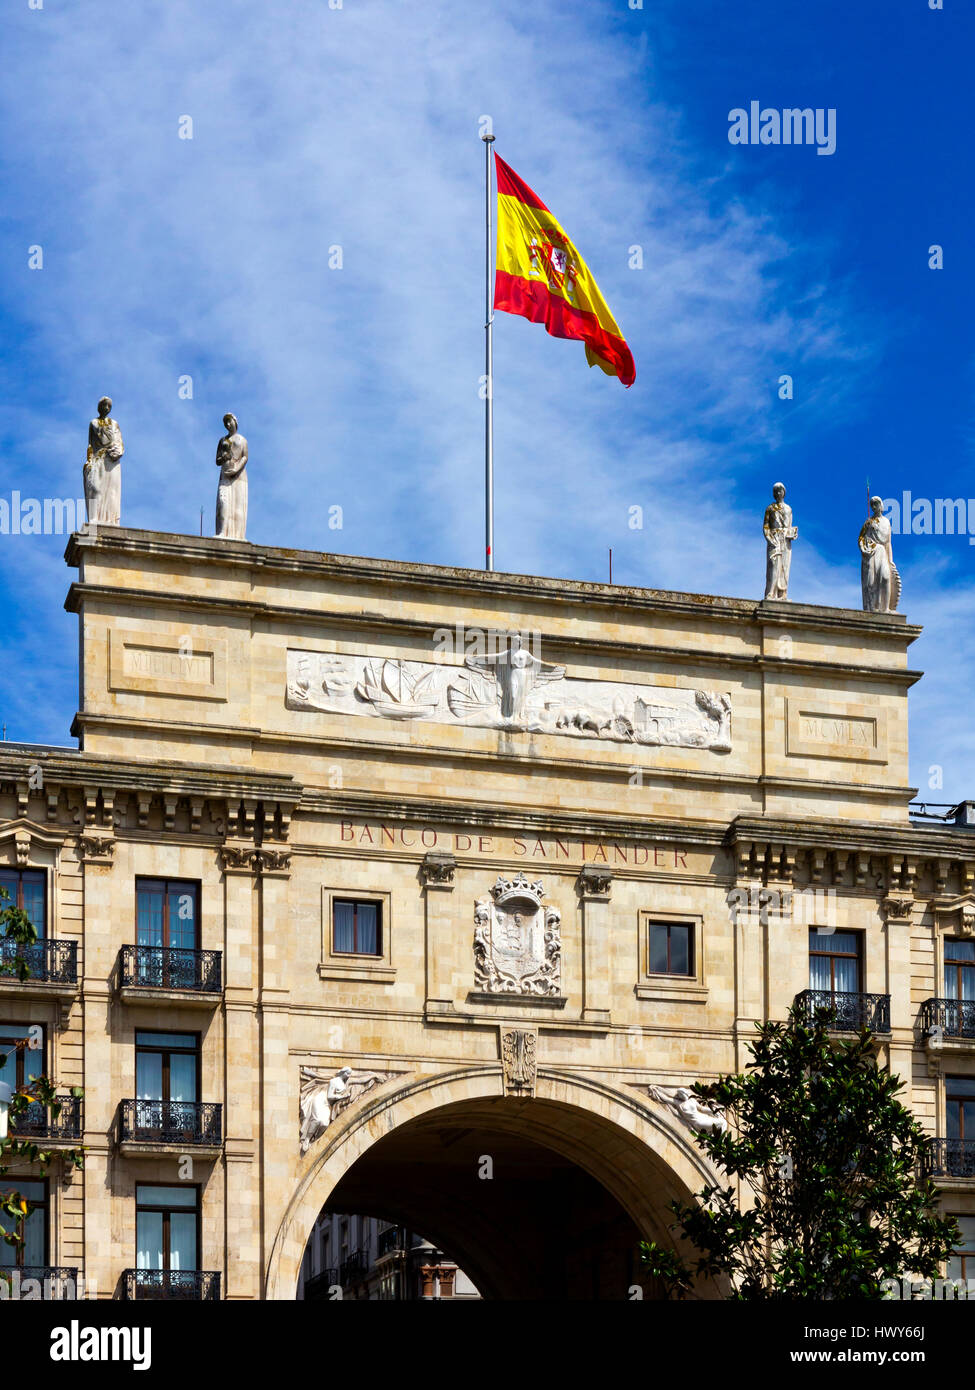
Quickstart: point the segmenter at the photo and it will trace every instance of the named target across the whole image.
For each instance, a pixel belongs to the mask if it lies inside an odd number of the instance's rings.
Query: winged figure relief
[[[480,656],[468,656],[465,660],[465,667],[483,676],[493,675],[496,685],[496,691],[493,696],[495,702],[500,701],[500,713],[502,721],[516,724],[524,722],[530,714],[530,698],[535,691],[544,685],[562,680],[565,675],[565,667],[542,662],[525,646],[517,646],[502,652]],[[450,702],[454,713],[461,712]],[[472,708],[468,713],[477,712]]]

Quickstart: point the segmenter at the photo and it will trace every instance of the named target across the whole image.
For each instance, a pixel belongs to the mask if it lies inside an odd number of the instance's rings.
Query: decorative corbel
[[[85,833],[78,836],[77,841],[77,855],[79,862],[110,868],[114,864],[115,839],[110,835],[104,835],[96,833],[89,834]]]
[[[425,855],[420,867],[421,882],[425,889],[451,891],[454,887],[457,862],[453,854],[429,850]]]
[[[592,901],[609,901],[613,876],[610,870],[599,865],[585,864],[580,871],[577,881],[577,890],[581,899]]]

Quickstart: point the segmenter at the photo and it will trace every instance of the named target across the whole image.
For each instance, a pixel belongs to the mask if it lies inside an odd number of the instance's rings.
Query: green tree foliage
[[[904,1083],[877,1065],[875,1041],[869,1030],[842,1043],[830,1034],[830,1011],[820,1009],[811,1021],[793,1009],[787,1023],[760,1024],[745,1073],[694,1086],[694,1095],[723,1107],[730,1125],[726,1133],[697,1134],[697,1141],[722,1174],[739,1181],[743,1199],[739,1203],[735,1183],[707,1185],[690,1204],[671,1202],[676,1231],[699,1253],[689,1260],[651,1241],[640,1246],[643,1263],[673,1297],[685,1297],[700,1276],[728,1281],[734,1299],[881,1299],[881,1280],[908,1275],[935,1278],[960,1235],[953,1218],[938,1215],[935,1186],[922,1176],[926,1135],[898,1098]]]
[[[0,1234],[6,1244],[16,1246],[23,1242],[19,1227],[34,1207],[16,1188],[5,1181],[7,1174],[37,1165],[37,1174],[45,1175],[53,1155],[28,1138],[16,1138],[17,1119],[35,1102],[47,1107],[54,1118],[61,1110],[54,1082],[44,1075],[17,1089],[10,1103],[7,1138],[0,1140],[0,1221],[5,1229]],[[37,939],[35,928],[24,911],[9,905],[0,909],[0,938],[17,943],[12,958],[0,960],[0,974],[14,975],[22,982],[30,977],[29,954],[27,950]],[[79,1148],[61,1152],[65,1163],[79,1169],[83,1167],[83,1150]],[[0,886],[0,901],[9,900],[9,894]],[[0,1056],[0,1065],[11,1055],[9,1051]],[[81,1088],[73,1088],[72,1095],[82,1096]],[[18,1049],[28,1046],[26,1039],[16,1045]]]

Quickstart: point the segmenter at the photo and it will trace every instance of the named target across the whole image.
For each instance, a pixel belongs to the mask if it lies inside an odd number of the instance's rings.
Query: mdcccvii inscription
[[[123,666],[124,673],[138,676],[161,677],[192,682],[210,682],[213,678],[213,663],[211,654],[182,655],[176,650],[155,649],[146,647],[140,648],[126,645],[124,649]]]

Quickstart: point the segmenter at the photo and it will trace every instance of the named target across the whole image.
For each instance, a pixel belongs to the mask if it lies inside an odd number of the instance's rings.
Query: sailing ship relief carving
[[[288,709],[370,716],[397,721],[424,721],[656,746],[676,746],[726,752],[731,750],[731,702],[727,693],[567,677],[565,667],[543,662],[526,647],[516,647],[488,656],[468,656],[463,666],[348,654],[288,651],[286,705]]]

